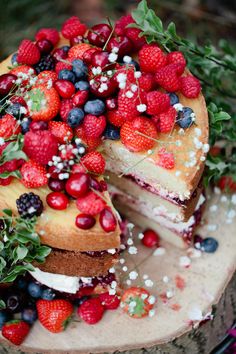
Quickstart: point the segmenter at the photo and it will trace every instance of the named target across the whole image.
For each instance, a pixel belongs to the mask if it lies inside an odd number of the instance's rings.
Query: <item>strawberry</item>
[[[60,62],[57,62],[55,68],[55,72],[58,74],[60,71],[65,69],[72,70],[72,65],[68,63],[62,62],[58,61]]]
[[[162,93],[158,91],[152,91],[147,93],[147,113],[151,115],[155,115],[163,112],[167,110],[170,106],[170,99],[168,95],[164,93]]]
[[[126,290],[122,296],[121,300],[121,304],[124,312],[126,312],[130,317],[135,318],[140,318],[148,316],[149,312],[154,306],[153,301],[150,301],[150,294],[146,289],[139,287],[131,287]]]
[[[59,41],[60,37],[59,36],[59,32],[54,28],[42,28],[36,33],[35,38],[37,41],[45,39],[49,41],[54,45],[52,46],[56,46]]]
[[[177,72],[178,64],[170,64],[166,66],[165,67],[158,70],[155,75],[155,79],[158,84],[166,90],[170,92],[174,92],[179,90],[180,87],[179,78],[177,74]]]
[[[33,88],[29,91],[27,96],[28,98],[27,102],[30,113],[31,118],[36,121],[48,121],[54,118],[58,114],[60,107],[60,100],[59,96],[57,92],[54,88],[48,88],[42,85]]]
[[[145,92],[149,92],[150,91],[154,88],[155,84],[154,75],[150,73],[142,73],[141,77],[138,80],[139,88],[145,91]]]
[[[104,200],[92,191],[91,191],[85,195],[85,196],[77,198],[76,203],[77,208],[81,211],[80,212],[91,215],[96,215],[98,214],[105,208],[106,204]]]
[[[104,307],[103,307],[99,298],[92,298],[83,302],[78,309],[77,313],[82,319],[82,320],[91,325],[96,323],[100,321],[102,318],[104,311]]]
[[[62,35],[67,39],[71,39],[78,36],[83,36],[85,33],[87,29],[86,25],[81,23],[78,17],[74,16],[72,16],[63,23],[61,33],[62,31]]]
[[[18,51],[17,59],[18,63],[22,64],[33,65],[37,63],[40,59],[40,52],[36,44],[29,40],[25,39],[20,44]]]
[[[59,143],[64,143],[67,141],[71,141],[73,137],[73,132],[72,128],[68,126],[69,125],[64,122],[49,121],[48,128],[51,132],[56,138]]]
[[[18,122],[13,116],[9,114],[6,114],[1,118],[0,123],[0,137],[5,139],[9,138],[13,135],[15,135],[19,134],[21,130],[20,126]]]
[[[176,121],[177,113],[174,107],[171,106],[168,110],[157,115],[152,117],[152,119],[156,126],[158,131],[162,133],[166,133],[171,132],[174,126]]]
[[[27,188],[37,188],[46,185],[48,180],[47,177],[47,172],[44,166],[42,166],[36,162],[32,160],[29,160],[25,163],[24,163],[20,170],[22,177],[21,181],[23,185]]]
[[[120,134],[121,138],[121,142],[131,151],[137,152],[141,151],[145,151],[152,148],[155,144],[154,140],[157,136],[157,132],[154,123],[149,119],[145,117],[141,116],[131,121],[126,122],[121,128]],[[139,132],[145,135],[144,136],[137,133]]]
[[[201,85],[198,79],[191,75],[186,75],[188,76],[182,77],[180,79],[180,90],[183,95],[188,98],[197,98],[200,93],[201,89]]]
[[[70,110],[74,107],[72,99],[64,99],[61,101],[60,114],[60,115],[63,121],[65,122],[67,121],[67,117]]]
[[[91,152],[95,150],[101,145],[102,141],[101,137],[96,138],[86,137],[84,139],[84,143],[85,143],[87,147],[89,152]]]
[[[22,75],[27,76],[25,75],[29,76],[23,80],[22,82],[22,86],[26,86],[29,82],[30,76],[34,76],[36,73],[36,71],[34,69],[27,65],[20,65],[16,67],[12,69],[11,69],[10,73],[15,75],[19,78],[22,78]]]
[[[57,79],[57,75],[54,71],[46,70],[41,72],[40,72],[38,76],[38,79],[35,86],[43,85],[44,86],[48,87],[52,86]]]
[[[127,97],[127,92],[130,91],[128,88],[124,90],[120,90],[118,96],[118,110],[123,117],[127,120],[131,120],[140,115],[140,113],[138,110],[138,106],[141,104],[146,104],[146,93],[141,90],[135,92],[133,96],[131,97]]]
[[[101,115],[102,116],[97,116],[90,114],[89,114],[84,117],[83,124],[85,132],[85,135],[92,138],[97,138],[102,135],[102,134],[106,127],[106,120],[105,116]]]
[[[158,153],[158,159],[156,163],[156,164],[166,169],[173,169],[175,164],[174,156],[172,152],[167,152],[165,148],[161,148]]]
[[[53,156],[57,155],[58,147],[58,143],[56,138],[52,133],[47,130],[40,130],[38,131],[30,131],[25,134],[24,139],[24,151],[30,159],[31,159],[42,165],[46,165],[52,158]]]
[[[106,293],[100,294],[99,297],[101,301],[101,302],[105,309],[110,310],[114,310],[118,308],[120,303],[120,300],[117,295],[110,295],[107,291]]]
[[[62,299],[51,300],[47,300],[39,299],[36,304],[38,314],[38,318],[43,327],[44,327],[49,331],[53,333],[58,333],[63,331],[66,327],[69,322],[73,312],[73,306],[69,301]]]
[[[222,176],[219,181],[218,184],[219,188],[223,191],[228,192],[236,192],[236,181],[230,176]]]
[[[100,175],[104,173],[105,169],[105,160],[100,152],[96,151],[91,151],[82,157],[80,161],[87,169],[90,172]]]
[[[74,173],[86,173],[87,171],[85,167],[81,164],[74,164],[71,169],[71,172]]]
[[[91,48],[91,45],[86,43],[82,43],[77,45],[76,45],[70,48],[70,49],[68,53],[68,58],[75,59],[83,59],[83,56],[85,52]]]
[[[107,116],[108,121],[112,124],[118,127],[120,127],[125,123],[126,119],[122,116],[118,110],[110,110],[112,111],[108,111],[106,116]]]
[[[21,320],[13,320],[4,324],[2,328],[2,335],[12,343],[16,345],[21,345],[28,334],[30,330],[30,328],[29,324]]]
[[[158,46],[154,44],[147,44],[142,47],[138,54],[139,62],[142,71],[147,72],[154,73],[158,70],[166,65],[166,56]]]
[[[179,51],[173,51],[175,52],[168,53],[167,56],[167,64],[179,64],[179,67],[177,73],[180,75],[182,75],[185,69],[186,65],[186,61],[183,54]]]

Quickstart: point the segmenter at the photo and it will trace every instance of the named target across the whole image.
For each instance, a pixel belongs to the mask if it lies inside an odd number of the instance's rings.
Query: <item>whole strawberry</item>
[[[89,114],[84,117],[83,125],[85,132],[85,136],[93,138],[97,138],[101,136],[106,127],[106,117],[102,115],[101,116],[97,116],[90,114]]]
[[[54,88],[48,88],[43,85],[38,86],[33,88],[28,92],[27,97],[27,103],[29,110],[31,119],[38,121],[40,120],[44,121],[48,121],[54,118],[58,114],[60,107],[60,100],[59,96],[57,92]]]
[[[138,54],[140,67],[143,72],[147,72],[154,73],[158,70],[166,65],[166,56],[158,46],[154,44],[147,44],[142,47]]]
[[[120,300],[117,295],[110,295],[107,291],[106,293],[100,294],[99,297],[105,309],[110,310],[114,310],[118,308],[120,304]]]
[[[71,59],[83,59],[83,56],[86,51],[90,49],[91,49],[91,45],[87,43],[83,43],[76,45],[70,48],[70,49],[68,53],[68,58]]]
[[[91,151],[81,158],[80,162],[88,171],[99,175],[103,174],[105,170],[105,161],[103,157],[100,152],[96,151]]]
[[[36,44],[29,40],[25,39],[20,44],[18,51],[17,59],[18,63],[30,65],[33,65],[37,63],[40,59],[40,52]]]
[[[38,131],[30,131],[25,134],[24,141],[24,151],[30,159],[31,159],[37,162],[42,165],[45,165],[51,160],[53,156],[57,155],[58,147],[58,143],[57,139],[50,131],[44,130]]]
[[[112,111],[108,111],[106,115],[107,115],[107,118],[109,122],[115,126],[120,127],[124,124],[126,120],[124,116],[117,110],[110,110]]]
[[[20,126],[18,122],[13,116],[9,114],[6,114],[1,118],[0,123],[0,137],[5,138],[5,139],[9,138],[13,135],[17,135],[21,130]]]
[[[22,344],[22,343],[28,334],[30,329],[30,328],[29,324],[23,321],[19,320],[14,320],[4,324],[2,328],[2,335],[12,343],[16,345],[18,345]]]
[[[104,308],[99,298],[92,298],[83,302],[81,306],[78,309],[78,314],[82,319],[84,321],[89,324],[95,324],[101,320],[104,312]]]
[[[20,170],[22,176],[21,181],[23,185],[27,188],[36,188],[41,187],[47,184],[48,181],[47,174],[45,167],[32,160],[30,160],[23,164],[23,165]]]
[[[73,130],[64,122],[50,121],[48,125],[49,130],[56,138],[59,143],[64,143],[68,141],[71,141],[73,137]]]
[[[141,117],[137,117],[131,121],[126,122],[122,127],[120,133],[121,138],[121,142],[131,151],[136,152],[149,150],[154,146],[155,142],[154,140],[157,136],[157,131],[153,122],[149,119],[145,117],[139,116]]]
[[[73,312],[73,306],[69,301],[62,299],[51,300],[47,300],[39,299],[36,304],[38,314],[38,318],[41,324],[49,331],[53,333],[58,333],[63,331],[66,327],[71,317]]]

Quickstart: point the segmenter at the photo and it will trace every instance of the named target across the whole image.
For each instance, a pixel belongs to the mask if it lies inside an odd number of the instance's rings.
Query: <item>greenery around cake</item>
[[[217,143],[222,142],[224,146],[219,155],[213,156],[209,153],[206,163],[207,167],[205,172],[204,179],[206,186],[211,181],[215,182],[223,175],[229,175],[236,181],[236,152],[233,148],[236,141],[236,115],[234,107],[234,103],[236,98],[236,58],[235,51],[226,40],[220,40],[218,50],[210,42],[203,46],[181,37],[177,34],[175,25],[172,21],[165,29],[161,20],[152,9],[148,8],[146,0],[142,0],[139,4],[137,8],[131,13],[136,23],[128,26],[138,28],[142,31],[142,35],[146,36],[148,43],[157,42],[168,52],[178,50],[182,52],[186,58],[188,67],[192,74],[201,81],[204,96],[206,100],[209,117],[210,131],[210,145],[213,146]]]

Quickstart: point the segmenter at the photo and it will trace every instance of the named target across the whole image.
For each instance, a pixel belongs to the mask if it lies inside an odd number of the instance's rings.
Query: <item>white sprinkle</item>
[[[163,280],[164,283],[168,283],[169,281],[169,280],[168,276],[164,276],[162,280]]]
[[[134,84],[131,85],[131,90],[132,92],[136,92],[138,88],[138,86]]]
[[[119,52],[119,48],[117,47],[113,47],[111,51],[114,53],[118,53]]]
[[[181,175],[181,171],[176,171],[175,173],[176,177],[180,176]]]
[[[136,78],[140,78],[142,74],[140,71],[136,71],[134,74],[135,79]]]
[[[236,205],[236,194],[233,194],[231,198],[231,200],[232,204]]]
[[[171,290],[167,290],[166,293],[167,298],[172,298],[174,295],[173,291]]]
[[[203,152],[207,153],[208,152],[210,148],[209,144],[204,144],[202,148]]]
[[[175,142],[176,146],[181,146],[182,144],[183,143],[179,140],[178,140]]]
[[[148,299],[148,303],[152,305],[154,304],[156,300],[155,296],[151,295],[150,295]]]
[[[127,78],[127,75],[123,73],[119,73],[117,76],[117,81],[120,83],[125,83]]]
[[[224,195],[223,195],[220,200],[222,200],[220,201],[224,203],[228,202],[228,198]]]
[[[45,231],[44,230],[40,230],[39,233],[41,236],[45,235]]]
[[[132,238],[128,238],[127,243],[129,246],[133,245],[133,241]]]
[[[108,70],[107,73],[108,76],[111,76],[113,74],[112,70]]]
[[[130,56],[126,55],[123,57],[123,62],[129,64],[132,60],[132,58]]]
[[[236,214],[235,210],[231,209],[230,209],[227,214],[227,216],[229,219],[233,219],[234,218]]]
[[[129,278],[132,280],[133,280],[137,279],[138,275],[139,274],[135,271],[131,271],[129,274]]]
[[[149,317],[153,317],[155,314],[155,310],[153,309],[151,310],[150,310],[148,315]]]
[[[138,236],[139,239],[142,240],[144,236],[144,234],[143,233],[139,233]]]
[[[177,103],[174,105],[173,106],[177,112],[184,110],[183,109],[183,105],[181,103]]]
[[[144,281],[146,282],[144,282],[147,287],[152,287],[154,283],[153,282],[152,280],[148,279],[146,280]]]
[[[136,226],[132,223],[128,223],[127,226],[128,229],[131,230]]]
[[[217,211],[218,207],[217,205],[213,205],[208,209],[212,212],[213,212]]]
[[[205,156],[201,156],[200,159],[200,161],[205,161],[206,159],[206,157]]]
[[[154,256],[161,256],[165,254],[166,252],[165,248],[161,247],[158,247],[153,253]]]
[[[116,61],[118,57],[118,55],[113,52],[109,54],[108,58],[109,62],[113,63],[116,62]]]
[[[178,134],[182,136],[183,134],[184,136],[185,132],[183,128],[180,128],[178,132]]]
[[[127,266],[125,266],[121,269],[125,272],[128,270]]]
[[[112,248],[114,249],[108,249],[107,252],[111,254],[115,254],[116,253],[116,249]]]
[[[1,136],[0,139],[0,146],[4,145],[5,141]]]
[[[131,285],[131,280],[127,279],[129,280],[126,280],[126,284],[129,285]]]
[[[147,108],[146,104],[141,104],[137,105],[137,109],[139,113],[140,112],[141,114],[141,112],[145,112]]]
[[[132,98],[134,94],[130,91],[127,91],[125,94],[126,97],[128,98]]]
[[[119,260],[120,264],[124,264],[125,263],[125,259],[123,258],[122,258]]]
[[[111,286],[110,284],[111,288],[115,289],[117,286],[117,282],[116,281],[112,281]]]
[[[201,136],[201,132],[202,134],[201,129],[197,128],[196,128],[194,130],[196,134],[196,136]]]
[[[179,265],[182,267],[189,267],[191,263],[191,259],[189,257],[185,256],[181,256],[179,259]]]
[[[136,254],[138,253],[138,252],[137,248],[135,246],[131,246],[131,248],[130,246],[128,250],[129,254],[133,254],[131,255]]]
[[[115,268],[113,267],[109,269],[110,274],[111,273],[115,273]]]
[[[144,274],[143,277],[144,280],[149,278],[147,274]]]
[[[126,83],[125,82],[121,82],[120,84],[119,82],[119,88],[121,89],[125,89],[126,85]]]
[[[116,294],[116,290],[114,289],[109,289],[109,295],[115,295]]]
[[[199,307],[195,306],[188,312],[189,319],[193,321],[201,321],[203,319],[203,315],[201,309]]]
[[[207,224],[207,229],[210,231],[214,231],[218,229],[216,228],[218,228],[216,224],[209,224],[208,226]]]
[[[100,78],[101,82],[107,82],[108,80],[108,78],[104,76],[103,76]]]

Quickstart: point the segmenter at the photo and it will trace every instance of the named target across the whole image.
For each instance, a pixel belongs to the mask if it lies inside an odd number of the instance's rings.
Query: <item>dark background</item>
[[[16,50],[21,40],[25,38],[33,39],[35,32],[41,27],[56,27],[59,29],[64,20],[72,15],[76,15],[83,21],[90,25],[100,22],[107,17],[114,19],[128,12],[138,4],[139,0],[31,0],[0,0],[0,60]],[[188,37],[203,43],[210,39],[216,44],[220,38],[225,38],[229,40],[231,44],[235,44],[236,23],[236,0],[150,0],[149,5],[157,11],[158,16],[162,18],[164,23],[174,21],[177,26],[177,32]]]

